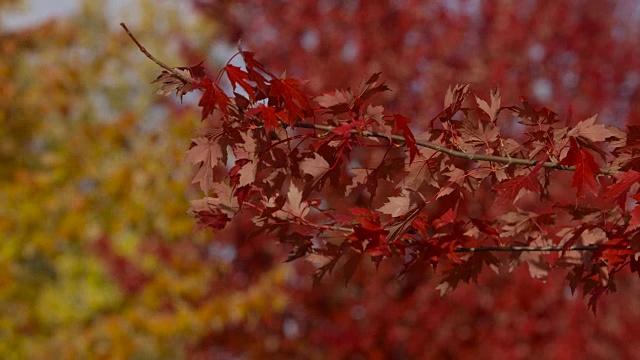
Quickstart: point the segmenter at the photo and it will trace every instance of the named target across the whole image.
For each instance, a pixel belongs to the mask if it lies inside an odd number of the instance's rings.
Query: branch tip
[[[140,51],[156,64],[170,73],[176,78],[186,84],[196,82],[191,78],[186,76],[180,73],[173,68],[161,61],[156,58],[150,53],[145,48],[130,31],[124,22],[120,22],[120,25],[131,39],[136,44]]]

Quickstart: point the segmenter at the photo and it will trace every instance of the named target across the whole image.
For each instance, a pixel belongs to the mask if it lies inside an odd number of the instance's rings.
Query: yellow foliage
[[[289,273],[285,265],[269,272],[247,289],[211,294],[209,285],[223,278],[230,265],[213,261],[201,262],[194,248],[210,241],[205,234],[194,232],[193,222],[186,214],[190,170],[183,162],[190,137],[199,120],[196,111],[182,112],[177,104],[154,96],[149,83],[160,71],[143,56],[116,25],[121,19],[105,19],[104,3],[85,0],[80,14],[19,32],[0,34],[0,167],[0,353],[3,358],[180,358],[188,345],[230,322],[254,321],[265,314],[282,311],[288,302],[281,290]],[[215,32],[215,27],[197,21],[181,22],[177,6],[150,0],[135,2],[139,17],[128,19],[145,45],[169,63],[184,64],[177,58],[179,37],[185,38],[204,53],[208,53],[207,35]],[[166,245],[173,256],[169,259],[141,250],[151,242]],[[129,285],[126,271],[137,272],[138,279]],[[105,237],[108,249],[97,240]],[[174,247],[185,241],[193,246]]]

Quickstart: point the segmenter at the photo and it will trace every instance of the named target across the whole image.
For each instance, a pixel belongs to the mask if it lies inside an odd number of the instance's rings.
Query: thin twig
[[[186,84],[188,83],[192,83],[195,81],[191,78],[185,76],[158,59],[148,52],[144,46],[140,43],[130,31],[127,27],[124,22],[119,23],[123,28],[129,37],[133,40],[140,50],[143,53],[156,64],[172,74],[172,75]]]
[[[474,161],[483,161],[499,163],[511,165],[534,166],[538,165],[538,161],[519,158],[506,157],[478,154],[472,154],[447,148],[443,146],[434,143],[421,140],[417,140],[416,145],[432,149],[439,152],[447,154],[454,157],[462,158]],[[388,139],[389,138],[396,142],[405,143],[405,139],[401,136],[395,135],[388,136],[377,132],[351,130],[351,133],[358,134],[365,137],[372,137]],[[327,131],[332,131],[334,127],[326,125],[321,125],[301,122],[294,125],[297,127]],[[560,165],[554,162],[544,162],[541,167],[559,170],[572,171],[576,170],[575,166]],[[600,169],[601,173],[607,175],[619,174],[622,171],[607,169]]]
[[[521,246],[505,246],[503,247],[487,247],[465,248],[459,248],[454,250],[454,252],[462,253],[475,252],[544,252],[551,251],[555,252],[562,251],[594,251],[598,250],[598,246],[573,246],[565,249],[564,247],[560,246],[533,247]]]

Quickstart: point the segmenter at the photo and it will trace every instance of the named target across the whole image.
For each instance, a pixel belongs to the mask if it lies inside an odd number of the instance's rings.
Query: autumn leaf
[[[594,124],[597,118],[597,114],[585,120],[580,122],[567,133],[568,136],[578,137],[582,137],[587,140],[593,142],[601,142],[605,140],[610,137],[616,137],[616,133],[610,130],[602,124]]]
[[[399,217],[405,215],[410,209],[412,205],[408,190],[404,189],[403,190],[400,196],[389,197],[387,202],[383,206],[378,209],[379,212],[390,215],[393,217]]]
[[[238,167],[237,174],[239,176],[239,180],[235,186],[242,187],[253,184],[256,178],[257,168],[257,163],[253,160],[249,160]],[[230,174],[231,177],[231,171]]]
[[[384,229],[377,215],[369,210],[364,208],[352,208],[350,210],[354,216],[356,223],[353,227],[353,231],[349,236],[349,240],[352,245],[359,247],[366,243],[366,246],[363,251],[372,256],[390,256],[391,252],[386,241],[388,230]]]
[[[518,117],[521,124],[529,126],[539,126],[543,124],[550,125],[558,122],[557,115],[555,112],[545,107],[538,110],[530,103],[526,97],[520,95],[520,100],[522,107],[513,106],[508,108]]]
[[[255,82],[259,90],[266,94],[268,86],[267,83],[267,77],[274,78],[273,74],[268,71],[264,65],[255,59],[255,53],[247,51],[242,51],[240,48],[240,53],[242,57],[246,67],[248,76],[251,81]]]
[[[464,151],[474,153],[483,153],[492,154],[494,151],[491,144],[499,139],[500,135],[500,128],[490,124],[484,124],[480,121],[477,125],[477,129],[471,122],[464,122],[458,129],[461,137],[464,141],[460,142],[458,146]]]
[[[290,244],[293,248],[289,253],[287,258],[284,262],[290,262],[297,259],[301,258],[307,255],[311,252],[313,243],[311,242],[312,238],[310,236],[306,236],[297,232],[295,232],[283,239],[283,244]]]
[[[219,209],[215,209],[208,211],[201,211],[195,212],[194,216],[197,219],[198,229],[208,228],[216,230],[223,229],[230,220],[230,218]]]
[[[381,74],[380,72],[372,74],[364,83],[364,86],[361,85],[358,98],[359,100],[364,101],[368,99],[375,94],[389,90],[388,86],[384,83],[376,84]]]
[[[597,308],[597,304],[599,300],[605,292],[609,291],[607,287],[602,285],[598,285],[591,293],[588,301],[588,305],[589,309],[591,309],[595,316]]]
[[[322,90],[324,85],[347,81],[332,63],[323,63],[324,71],[310,74],[311,86],[303,86],[304,80],[275,76],[250,53],[241,51],[246,67],[224,66],[235,94],[229,105],[220,89],[210,84],[201,103],[204,116],[212,116],[210,128],[199,129],[205,137],[214,139],[222,150],[230,149],[235,157],[214,171],[229,184],[232,200],[212,200],[208,207],[192,214],[212,228],[223,226],[229,218],[236,226],[215,239],[222,241],[232,238],[241,258],[261,257],[255,262],[241,264],[247,269],[262,268],[267,240],[291,245],[290,259],[306,256],[319,264],[315,281],[342,263],[347,282],[367,254],[377,267],[388,256],[415,267],[430,266],[445,278],[439,289],[446,293],[459,283],[475,281],[485,264],[495,271],[499,262],[492,251],[510,251],[513,264],[529,267],[529,278],[545,278],[554,267],[570,269],[577,264],[581,265],[569,279],[572,289],[582,284],[585,295],[592,295],[598,284],[613,284],[614,274],[628,266],[640,267],[629,259],[632,253],[623,237],[637,235],[640,224],[640,209],[627,212],[610,206],[613,201],[623,206],[640,175],[633,172],[613,176],[613,184],[601,190],[602,199],[582,203],[581,198],[597,191],[600,170],[593,157],[599,154],[607,174],[634,169],[639,163],[633,128],[626,131],[595,124],[595,116],[569,128],[571,114],[560,117],[548,107],[534,105],[522,96],[518,106],[502,107],[500,92],[495,88],[485,101],[478,96],[466,107],[471,86],[466,84],[451,86],[446,93],[444,109],[428,121],[413,125],[405,114],[386,115],[381,104],[406,109],[412,114],[427,114],[433,109],[431,78],[396,76],[394,83],[402,84],[400,93],[372,102],[373,95],[388,90],[378,72],[362,80],[356,91],[350,89]],[[331,33],[322,31],[322,47],[302,45],[305,51],[285,51],[287,57],[310,60],[297,62],[293,71],[304,74],[306,65],[317,62],[305,55],[324,56]],[[510,109],[521,127],[508,119],[503,126],[496,126],[501,109]],[[208,160],[206,147],[192,153],[189,160],[200,166]],[[272,41],[254,41],[252,47],[268,42],[273,50],[264,55],[272,61],[280,52]],[[571,174],[576,192],[563,191],[563,174]],[[572,245],[596,245],[569,259]],[[242,204],[242,210],[231,213],[221,206],[232,201]],[[513,209],[493,199],[518,202],[528,210]],[[620,250],[603,249],[603,239],[614,239]],[[416,140],[411,125],[424,126],[425,135]],[[566,250],[552,267],[549,251]],[[561,163],[542,171],[548,156]],[[519,198],[528,193],[541,194],[529,203]],[[367,39],[358,38],[358,52],[376,59],[359,47]],[[309,34],[298,30],[292,32],[297,41]],[[256,238],[261,241],[253,249],[245,245]],[[363,67],[373,69],[386,66],[384,62]],[[406,105],[399,98],[421,100]],[[329,69],[335,78],[321,78]],[[191,75],[200,84],[208,78]],[[248,225],[258,228],[246,237]],[[548,76],[555,89],[557,78]],[[253,33],[242,29],[243,38]],[[170,82],[168,89],[177,90]]]
[[[287,122],[290,126],[294,126],[298,119],[304,119],[306,115],[311,109],[307,96],[300,88],[303,82],[295,78],[283,78],[285,79],[273,78],[271,82],[269,97],[278,98],[284,103],[284,109],[288,112]]]
[[[384,228],[390,232],[387,237],[387,241],[391,241],[399,238],[405,234],[409,229],[409,227],[413,226],[423,234],[426,233],[426,219],[421,219],[419,218],[423,210],[427,203],[422,201],[400,217],[392,219]]]
[[[354,274],[357,268],[361,258],[363,254],[353,251],[349,254],[348,259],[344,265],[343,269],[344,281],[345,285],[347,285]]]
[[[175,75],[169,71],[163,70],[162,73],[151,83],[160,83],[162,84],[161,88],[157,90],[156,94],[163,95],[167,96],[175,92],[178,97],[182,100],[183,96],[192,91],[196,89],[192,84],[184,82]],[[175,68],[171,70],[173,70],[186,78],[191,78],[189,71],[179,68]]]
[[[547,158],[544,159],[537,162],[539,163],[533,168],[529,174],[516,177],[499,183],[493,186],[493,188],[496,192],[499,199],[500,199],[514,203],[523,195],[525,190],[535,193],[540,193],[541,189],[540,183],[538,177],[539,172]]]
[[[321,156],[317,153],[313,153],[313,158],[306,158],[300,162],[300,170],[305,174],[311,175],[314,179],[320,176],[328,171],[330,167],[329,163]]]
[[[476,100],[478,107],[482,110],[488,115],[491,122],[495,123],[497,119],[497,116],[499,112],[501,103],[501,97],[499,93],[499,88],[494,88],[496,89],[491,91],[491,105],[477,96],[476,95]]]
[[[228,113],[227,106],[230,101],[229,97],[220,89],[218,85],[214,83],[208,78],[204,78],[199,81],[198,86],[205,91],[197,105],[202,107],[202,115],[201,120],[203,120],[213,113],[214,109],[217,109],[224,114]]]
[[[419,150],[416,144],[416,140],[411,130],[408,125],[410,121],[408,118],[398,114],[393,115],[394,125],[394,132],[401,132],[405,140],[405,144],[409,150],[409,162],[410,164],[414,161],[415,156],[419,154]]]
[[[495,236],[499,236],[499,234],[497,230],[491,226],[487,224],[487,222],[483,220],[474,218],[470,218],[471,221],[476,228],[482,232],[488,235]]]
[[[615,202],[617,204],[623,209],[625,208],[626,198],[627,193],[632,185],[637,183],[640,179],[640,173],[632,170],[627,171],[629,172],[618,174],[611,175],[619,182],[609,185],[606,189],[605,187],[603,195],[605,201],[611,202]]]
[[[455,218],[455,212],[453,208],[450,208],[450,209],[438,218],[433,221],[433,225],[435,229],[439,229],[445,226],[454,222]]]
[[[250,81],[248,74],[239,67],[229,64],[224,68],[231,83],[231,86],[235,88],[236,85],[238,85],[248,93],[249,97],[253,102],[255,99],[255,93],[252,85],[249,83]]]
[[[370,210],[366,208],[351,208],[349,211],[353,214],[356,221],[363,227],[370,230],[378,230],[382,228],[378,215]]]
[[[469,93],[469,84],[457,84],[453,87],[449,86],[445,97],[444,104],[444,109],[451,109],[450,115],[452,116],[461,106],[463,101]]]
[[[631,217],[629,221],[628,226],[625,232],[627,233],[638,228],[640,225],[640,206],[636,205],[629,213]],[[638,203],[640,203],[640,193],[638,193],[634,195],[631,197]]]
[[[571,137],[570,140],[570,148],[566,156],[557,164],[562,165],[575,166],[575,171],[573,176],[572,187],[576,188],[578,197],[584,197],[587,191],[593,194],[597,194],[598,188],[595,176],[598,173],[600,173],[600,169],[598,165],[595,161],[593,155],[585,150],[580,148],[575,138]]]
[[[541,253],[537,252],[529,252],[522,254],[518,260],[527,264],[529,271],[531,277],[537,279],[546,280],[551,269],[551,267],[548,262],[544,258]]]
[[[220,164],[220,159],[223,159],[223,154],[220,144],[207,137],[200,137],[192,139],[192,146],[187,153],[186,159],[189,163],[194,164],[199,166],[197,172],[193,178],[192,183],[200,183],[200,187],[205,193],[212,188],[213,180],[213,169]]]
[[[344,91],[336,90],[329,93],[325,93],[313,99],[322,107],[326,109],[334,116],[348,112],[350,105],[353,100],[353,95],[348,91]]]
[[[287,195],[287,200],[285,204],[282,209],[286,212],[286,218],[297,217],[303,218],[307,215],[310,210],[310,208],[307,202],[302,200],[302,192],[292,183],[289,188],[289,191]]]
[[[340,137],[347,138],[350,136],[351,132],[354,128],[356,126],[355,122],[349,122],[347,123],[343,123],[343,124],[332,129],[332,133],[333,133],[340,136]]]
[[[271,106],[267,106],[261,103],[256,107],[247,111],[247,115],[252,116],[258,116],[263,123],[266,130],[269,131],[278,128],[279,124],[278,120],[282,120],[286,119],[286,114],[283,110],[278,111],[275,107]]]

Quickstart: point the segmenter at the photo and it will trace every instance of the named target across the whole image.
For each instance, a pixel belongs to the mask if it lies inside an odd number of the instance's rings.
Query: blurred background
[[[288,248],[259,238],[248,240],[240,225],[216,235],[194,231],[193,221],[185,213],[197,192],[190,185],[191,168],[183,160],[200,118],[191,96],[184,103],[154,94],[159,67],[142,55],[118,25],[123,20],[150,52],[170,65],[185,66],[204,60],[213,75],[233,55],[238,39],[272,70],[311,80],[306,86],[316,93],[356,85],[363,77],[380,70],[392,89],[380,99],[388,111],[400,112],[412,118],[417,130],[441,109],[447,86],[472,81],[472,89],[487,100],[490,87],[500,86],[505,106],[514,104],[521,95],[555,110],[568,126],[599,112],[599,121],[620,126],[640,124],[640,4],[636,1],[477,1],[265,1],[260,0],[126,1],[41,1],[0,0],[0,329],[0,358],[218,359],[297,358],[301,359],[472,358],[551,359],[584,357],[614,359],[635,358],[640,351],[640,343],[633,340],[640,329],[640,282],[635,276],[620,273],[617,293],[607,295],[594,317],[579,294],[572,295],[559,272],[544,282],[532,280],[526,267],[499,276],[487,270],[476,285],[463,285],[442,299],[434,289],[438,281],[424,263],[400,279],[395,264],[363,267],[347,287],[338,275],[326,277],[318,288],[311,288],[313,266],[304,261],[284,265]]]

